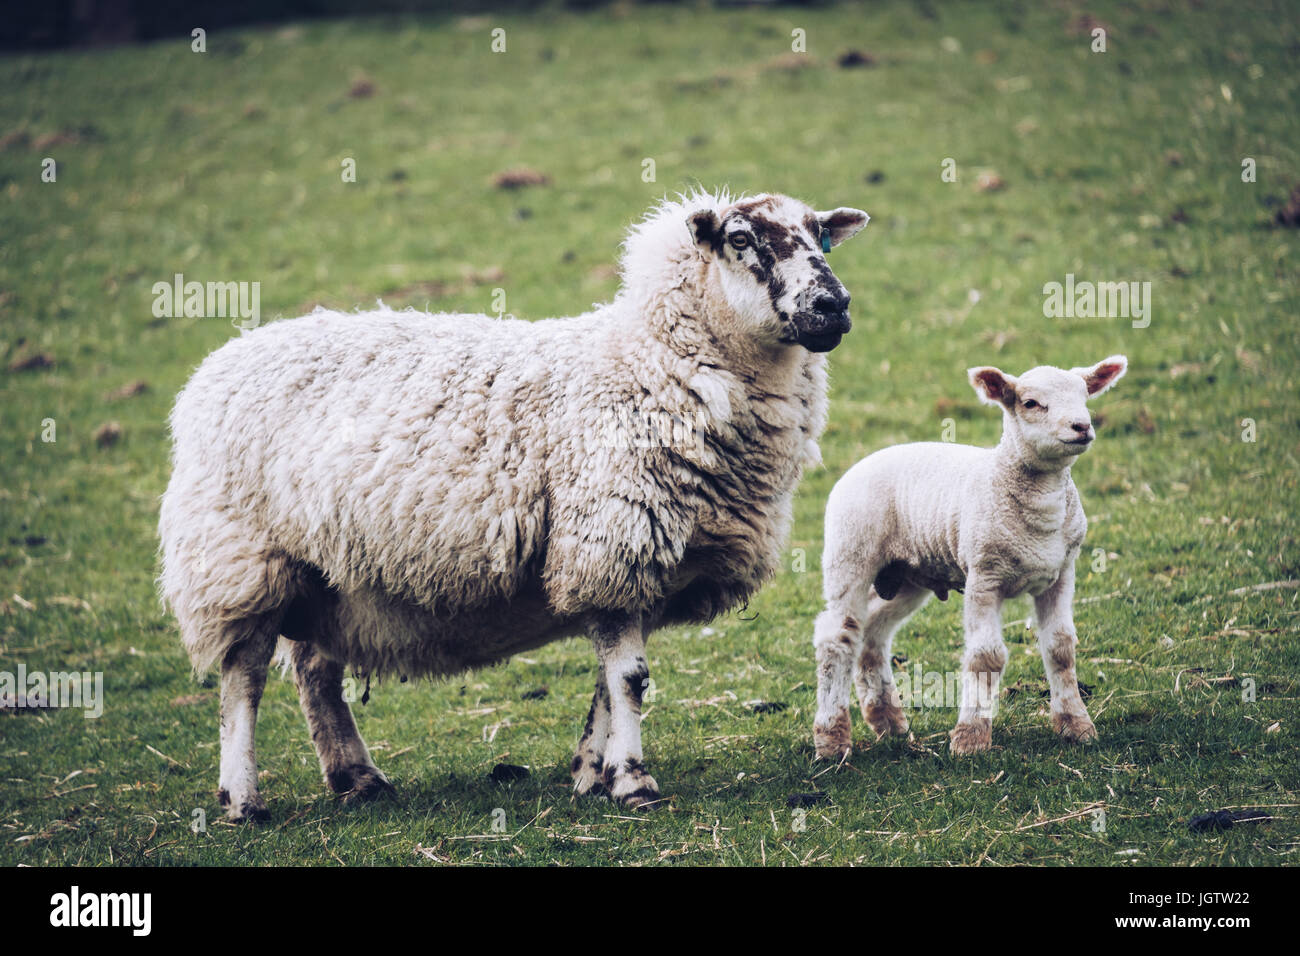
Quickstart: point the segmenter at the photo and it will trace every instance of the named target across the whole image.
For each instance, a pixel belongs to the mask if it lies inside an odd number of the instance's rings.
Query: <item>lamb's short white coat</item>
[[[949,590],[964,591],[965,648],[961,707],[952,737],[953,752],[966,753],[989,747],[992,711],[1005,658],[999,614],[1004,600],[1027,593],[1034,597],[1041,648],[1050,683],[1053,726],[1068,739],[1089,739],[1096,734],[1078,692],[1074,663],[1075,631],[1071,610],[1075,561],[1086,531],[1086,519],[1069,468],[1095,437],[1085,401],[1110,387],[1126,371],[1125,357],[1115,355],[1090,368],[1062,369],[1043,366],[1015,378],[989,366],[969,370],[971,381],[982,400],[1004,411],[1001,443],[991,449],[937,442],[905,444],[881,450],[854,465],[833,488],[826,509],[823,583],[826,608],[816,621],[814,641],[818,663],[818,708],[814,723],[816,750],[822,757],[840,757],[850,748],[849,679],[856,685],[863,715],[878,735],[908,732],[890,664],[891,641],[898,627],[934,593],[946,600]]]
[[[792,496],[805,461],[814,460],[826,413],[826,356],[795,343],[837,341],[848,296],[826,266],[812,229],[826,229],[838,244],[866,224],[866,214],[845,208],[821,214],[786,196],[740,198],[700,192],[660,206],[629,232],[622,261],[622,288],[613,302],[577,317],[529,322],[476,315],[432,315],[383,309],[357,314],[322,311],[265,326],[228,343],[206,359],[178,397],[172,416],[173,474],[161,507],[162,588],[196,669],[223,663],[221,798],[235,818],[266,812],[257,791],[251,732],[267,663],[278,633],[294,639],[286,648],[331,787],[364,795],[386,788],[336,691],[344,666],[362,674],[438,675],[483,666],[572,633],[590,634],[602,667],[574,774],[578,790],[606,789],[632,806],[658,798],[654,782],[640,766],[639,705],[645,635],[664,623],[707,620],[742,603],[776,570],[791,520]],[[671,422],[681,430],[646,441],[620,441],[631,421]],[[820,294],[840,312],[810,312],[802,305]]]

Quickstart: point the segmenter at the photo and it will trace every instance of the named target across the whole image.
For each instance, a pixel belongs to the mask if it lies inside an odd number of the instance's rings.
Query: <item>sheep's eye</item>
[[[750,239],[745,233],[735,233],[730,236],[729,241],[733,248],[738,250],[746,248],[750,245]]]
[[[1028,399],[1023,403],[1023,407],[1027,409],[1032,409],[1041,407],[1039,403],[1032,399]]]

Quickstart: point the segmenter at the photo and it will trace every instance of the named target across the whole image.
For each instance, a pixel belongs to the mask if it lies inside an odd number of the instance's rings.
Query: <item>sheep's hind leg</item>
[[[905,586],[894,598],[886,600],[873,590],[870,595],[867,611],[862,624],[862,646],[854,667],[854,679],[862,714],[879,738],[889,735],[906,735],[909,731],[909,723],[901,705],[901,698],[894,680],[890,658],[893,637],[899,627],[928,600],[931,592],[921,587]]]
[[[344,796],[345,801],[364,800],[396,792],[385,775],[376,767],[358,730],[349,705],[343,695],[344,668],[341,664],[326,657],[308,641],[290,642],[290,657],[301,706],[318,756],[325,781],[332,791]]]
[[[957,724],[950,733],[950,750],[955,755],[971,754],[987,750],[991,747],[991,723],[997,700],[1001,675],[1007,661],[1006,649],[1001,634],[1001,596],[995,588],[981,586],[978,582],[968,581],[963,610],[966,648],[963,660],[961,705]]]
[[[609,710],[609,730],[604,749],[602,783],[612,799],[634,809],[656,804],[660,799],[659,787],[642,764],[641,723],[641,705],[644,692],[649,683],[648,666],[644,655],[645,639],[641,621],[624,614],[610,614],[598,621],[592,632],[592,638],[601,666]]]
[[[220,767],[218,799],[232,821],[266,821],[271,816],[259,792],[255,745],[255,732],[258,710],[276,640],[273,630],[261,620],[239,624],[248,630],[247,636],[235,643],[223,658],[220,694]]]
[[[610,729],[610,715],[609,696],[604,668],[599,667],[595,689],[583,735],[578,745],[571,767],[575,791],[581,795],[602,793],[604,789],[603,778],[604,754]]]

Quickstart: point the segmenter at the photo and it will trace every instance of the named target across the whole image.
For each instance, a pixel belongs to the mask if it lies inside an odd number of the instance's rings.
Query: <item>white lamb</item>
[[[989,366],[969,370],[970,381],[983,401],[1003,410],[1003,435],[992,450],[948,443],[912,443],[884,449],[855,464],[836,484],[826,506],[823,570],[826,607],[814,624],[819,694],[813,736],[818,757],[839,759],[851,749],[849,674],[853,677],[864,717],[878,735],[909,733],[890,663],[893,633],[935,593],[944,601],[949,590],[964,591],[965,649],[959,715],[949,743],[954,754],[976,753],[991,746],[991,720],[1007,652],[1001,636],[1002,602],[1026,592],[1034,596],[1039,643],[1049,683],[1052,726],[1066,740],[1088,741],[1097,733],[1079,694],[1075,669],[1076,634],[1072,616],[1075,564],[1087,524],[1069,469],[1096,437],[1085,402],[1113,385],[1127,370],[1124,356],[1112,356],[1090,368],[1061,369],[1043,365],[1015,378]]]
[[[794,199],[765,195],[741,200],[701,193],[662,205],[631,231],[624,248],[621,290],[613,302],[583,316],[530,323],[478,315],[322,312],[271,324],[230,342],[207,358],[177,399],[172,417],[173,473],[161,508],[162,586],[197,670],[222,662],[220,800],[234,820],[268,814],[257,785],[254,737],[257,709],[278,634],[282,636],[326,782],[336,792],[365,798],[392,788],[370,758],[341,692],[345,667],[361,675],[443,675],[486,665],[571,634],[589,635],[600,663],[591,710],[571,771],[579,793],[603,792],[633,808],[658,801],[658,786],[642,765],[640,704],[647,681],[646,636],[667,623],[704,621],[741,604],[776,570],[791,520],[792,498],[805,459],[815,459],[826,410],[826,356],[849,328],[848,294],[826,264],[822,250],[859,232],[869,217],[848,207],[818,213]]]

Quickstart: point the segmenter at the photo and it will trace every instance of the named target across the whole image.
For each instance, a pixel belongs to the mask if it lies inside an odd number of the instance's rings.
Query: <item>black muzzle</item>
[[[814,301],[811,310],[793,315],[797,343],[812,352],[826,352],[834,349],[851,329],[851,322],[848,310],[850,296],[842,288],[834,293],[824,292]]]

